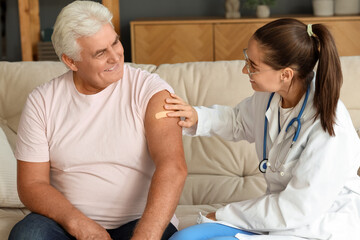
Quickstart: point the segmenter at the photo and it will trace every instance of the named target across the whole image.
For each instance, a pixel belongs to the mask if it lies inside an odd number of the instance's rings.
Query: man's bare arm
[[[29,210],[52,219],[58,223],[69,233],[79,239],[88,239],[90,237],[98,237],[90,239],[111,239],[106,230],[92,220],[87,217],[72,205],[60,192],[50,185],[50,162],[32,163],[18,160],[18,190],[20,199]]]
[[[149,102],[146,113],[145,122],[146,137],[150,154],[156,166],[156,169],[152,179],[146,207],[143,215],[136,228],[132,239],[160,239],[163,233],[174,213],[180,197],[187,174],[187,171],[182,142],[182,130],[177,123],[180,119],[176,118],[162,118],[156,119],[155,114],[164,110],[163,106],[166,98],[170,97],[169,92],[163,91],[154,95]]]

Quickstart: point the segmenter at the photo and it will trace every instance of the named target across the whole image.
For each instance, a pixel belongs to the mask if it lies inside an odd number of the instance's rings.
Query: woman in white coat
[[[308,25],[294,19],[280,19],[269,23],[257,30],[249,41],[244,53],[246,63],[242,72],[249,75],[250,83],[255,91],[254,95],[242,101],[234,108],[216,105],[209,108],[203,107],[191,107],[175,94],[173,99],[168,99],[164,108],[175,112],[167,113],[168,117],[181,117],[186,118],[178,123],[189,134],[195,136],[206,136],[217,135],[232,141],[246,140],[255,143],[260,163],[259,168],[264,174],[267,184],[267,192],[263,197],[229,204],[206,216],[208,222],[187,228],[175,234],[172,240],[187,239],[326,239],[360,239],[360,179],[357,173],[360,163],[360,143],[347,110],[339,99],[342,76],[340,61],[334,41],[326,27],[320,24]],[[318,62],[316,74],[313,69]],[[256,232],[261,235],[248,235]]]

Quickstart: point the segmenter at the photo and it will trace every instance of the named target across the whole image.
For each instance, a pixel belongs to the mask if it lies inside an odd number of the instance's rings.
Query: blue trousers
[[[77,240],[68,233],[57,223],[51,219],[41,215],[34,213],[30,213],[21,221],[16,224],[10,233],[9,240],[51,240]],[[129,240],[131,237],[134,229],[139,219],[133,221],[119,227],[119,228],[107,230],[113,240]],[[174,226],[170,223],[164,232],[161,240],[166,240],[170,238],[177,230]]]
[[[169,240],[236,240],[238,239],[234,236],[239,233],[249,235],[257,235],[253,233],[234,228],[224,225],[217,223],[204,223],[192,226],[179,231],[175,233]]]

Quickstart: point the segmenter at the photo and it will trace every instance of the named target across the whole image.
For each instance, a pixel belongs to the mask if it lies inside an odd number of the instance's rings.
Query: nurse
[[[296,19],[280,19],[269,23],[258,29],[251,38],[244,52],[245,62],[243,73],[249,75],[250,83],[255,92],[252,96],[242,101],[234,108],[216,105],[209,107],[192,107],[174,94],[172,99],[167,99],[166,109],[175,111],[167,114],[168,117],[184,117],[179,123],[186,134],[194,136],[206,136],[217,135],[232,141],[246,140],[255,143],[259,162],[259,168],[264,174],[267,184],[267,191],[264,196],[244,201],[231,203],[208,215],[204,223],[187,228],[176,233],[171,240],[230,239],[358,239],[360,235],[360,179],[357,173],[360,163],[360,141],[357,135],[348,112],[339,98],[342,81],[342,75],[339,57],[333,38],[327,28],[321,24],[306,25]],[[316,75],[313,69],[318,62]]]

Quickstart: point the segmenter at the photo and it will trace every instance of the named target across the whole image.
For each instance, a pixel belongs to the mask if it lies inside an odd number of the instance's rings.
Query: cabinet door
[[[132,61],[139,64],[153,64],[158,65],[164,63],[174,63],[200,61],[214,61],[213,44],[213,29],[212,24],[160,24],[156,25],[152,24],[145,24],[143,25],[135,25],[132,30],[135,31],[132,33],[133,39],[132,45],[133,50]]]
[[[257,23],[239,23],[219,24],[215,24],[214,30],[215,42],[215,60],[233,60],[244,59],[243,53],[243,49],[247,47],[250,38],[256,30],[265,24],[265,22],[261,22]]]

